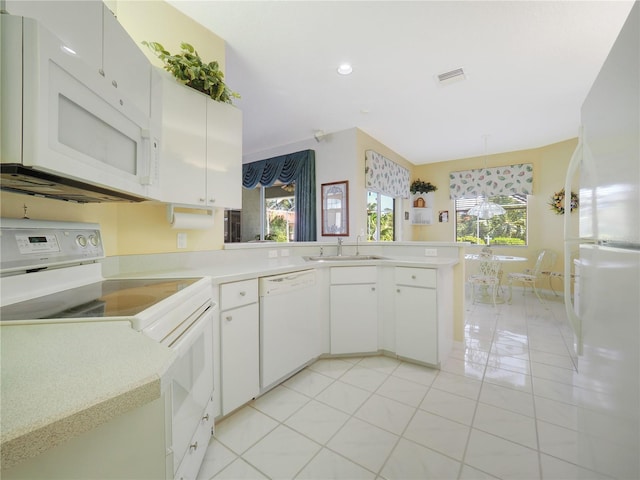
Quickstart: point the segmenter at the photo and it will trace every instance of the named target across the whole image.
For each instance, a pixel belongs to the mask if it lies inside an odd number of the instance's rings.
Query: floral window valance
[[[511,195],[516,194],[529,195],[533,193],[533,164],[517,164],[505,166],[450,172],[450,199],[474,198],[484,194],[490,197],[500,195]]]
[[[365,151],[365,176],[366,188],[394,198],[409,198],[410,194],[409,189],[409,171],[391,160],[372,150]]]

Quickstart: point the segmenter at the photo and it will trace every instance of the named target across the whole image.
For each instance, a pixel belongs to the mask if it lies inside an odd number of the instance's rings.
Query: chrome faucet
[[[343,238],[338,237],[337,240],[338,243],[337,248],[337,256],[342,256],[342,250],[343,242]]]

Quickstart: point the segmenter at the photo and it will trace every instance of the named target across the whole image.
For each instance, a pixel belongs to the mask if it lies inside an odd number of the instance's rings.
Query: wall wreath
[[[565,213],[565,191],[563,188],[561,191],[554,193],[549,204],[551,208],[556,214],[561,215]],[[571,191],[570,208],[571,212],[578,207],[579,203],[578,195]]]

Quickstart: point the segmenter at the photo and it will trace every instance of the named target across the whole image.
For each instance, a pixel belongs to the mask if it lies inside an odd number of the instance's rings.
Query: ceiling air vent
[[[466,79],[466,76],[463,68],[459,68],[446,72],[437,75],[438,84],[442,85],[446,85],[452,83]]]

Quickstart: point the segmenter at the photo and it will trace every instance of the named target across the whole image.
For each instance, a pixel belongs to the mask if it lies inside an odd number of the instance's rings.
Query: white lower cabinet
[[[447,286],[449,276],[434,269],[406,267],[395,267],[395,293],[394,297],[395,313],[395,352],[398,356],[432,365],[438,365],[446,358],[451,348],[453,339],[452,322],[452,306],[445,305],[448,294],[444,291],[452,288],[452,284]]]
[[[376,266],[365,266],[361,267],[331,267],[330,308],[330,320],[331,354],[365,353],[378,351],[378,311],[377,270]]]
[[[175,474],[175,480],[189,480],[196,479],[213,432],[214,424],[214,401],[212,397],[203,414],[201,421],[192,437],[187,451]]]
[[[256,279],[244,281],[222,284],[220,288],[221,311],[220,315],[221,365],[222,413],[224,416],[259,395],[259,321],[258,294],[258,283]]]
[[[436,293],[435,289],[431,289],[397,285],[395,297],[395,311],[396,355],[430,364],[437,364],[437,324]]]

